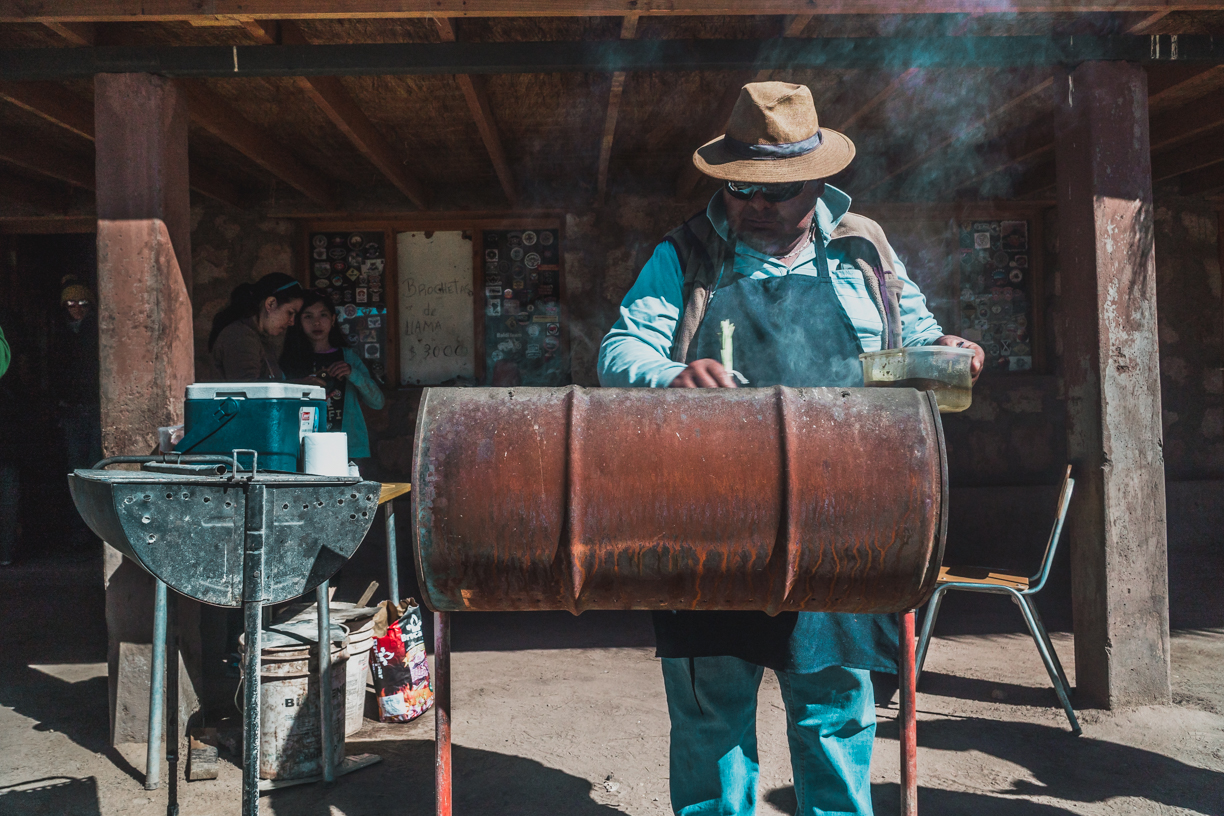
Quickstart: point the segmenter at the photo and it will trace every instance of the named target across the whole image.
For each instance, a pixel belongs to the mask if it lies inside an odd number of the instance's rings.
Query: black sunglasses
[[[759,192],[768,203],[779,203],[793,199],[801,193],[807,183],[806,181],[783,183],[764,184],[727,181],[724,187],[730,195],[737,199],[746,201],[751,199]]]

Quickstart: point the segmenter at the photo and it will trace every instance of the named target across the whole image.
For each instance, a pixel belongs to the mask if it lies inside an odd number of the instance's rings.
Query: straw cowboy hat
[[[856,154],[853,142],[841,133],[820,127],[811,92],[807,86],[782,82],[773,81],[747,84],[742,89],[733,110],[725,135],[716,138],[697,149],[693,155],[693,162],[700,171],[717,179],[750,183],[788,182],[819,179],[833,175],[846,167]]]

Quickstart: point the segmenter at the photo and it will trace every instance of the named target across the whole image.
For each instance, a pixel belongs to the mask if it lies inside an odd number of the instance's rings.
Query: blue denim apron
[[[705,358],[720,359],[720,321],[733,321],[734,365],[754,387],[862,387],[859,337],[833,289],[823,242],[816,240],[815,275],[794,273],[762,279],[742,277],[722,282],[711,297],[704,319],[690,347],[687,362]],[[653,613],[659,658],[732,656],[779,671],[812,674],[830,666],[896,672],[898,623],[896,615],[784,612],[772,617],[761,611],[669,611]]]

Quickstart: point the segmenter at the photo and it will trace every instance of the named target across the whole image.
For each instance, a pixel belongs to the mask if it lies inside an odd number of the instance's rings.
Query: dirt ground
[[[933,644],[919,694],[920,812],[943,815],[1056,816],[1060,814],[1224,814],[1224,689],[1218,671],[1224,663],[1224,630],[1176,632],[1173,645],[1174,705],[1120,712],[1080,711],[1084,736],[1072,737],[1029,637],[1019,634],[963,634],[940,637]],[[668,814],[667,716],[659,667],[652,654],[648,617],[636,614],[590,613],[577,619],[547,615],[456,616],[454,668],[455,808],[456,814]],[[104,628],[94,563],[43,564],[0,573],[0,812],[3,816],[128,814],[146,816],[165,813],[167,790],[143,790],[144,745],[108,748]],[[332,786],[306,785],[264,796],[262,812],[284,816],[368,816],[432,814],[433,716],[405,725],[368,724],[347,746],[348,753],[376,753],[383,762],[342,778]],[[758,723],[762,769],[759,814],[790,814],[795,804],[777,680],[767,671],[760,697]],[[183,816],[226,816],[239,813],[240,770],[226,756],[220,780],[177,785]],[[879,728],[872,774],[877,815],[898,812],[898,745],[895,706],[878,708]],[[1074,681],[1071,635],[1055,634],[1053,641]]]

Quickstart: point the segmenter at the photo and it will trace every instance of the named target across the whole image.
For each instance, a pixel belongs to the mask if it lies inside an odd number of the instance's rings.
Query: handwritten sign
[[[400,349],[400,380],[403,385],[434,385],[458,378],[474,378],[475,368],[472,268],[472,240],[460,232],[406,232],[397,234]]]

